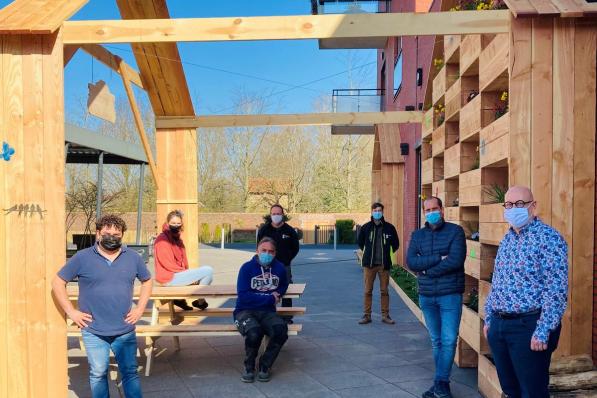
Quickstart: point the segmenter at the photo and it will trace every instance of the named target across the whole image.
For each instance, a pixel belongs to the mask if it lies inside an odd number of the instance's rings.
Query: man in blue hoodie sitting
[[[288,285],[286,270],[282,263],[275,259],[276,247],[274,240],[266,237],[258,243],[256,255],[242,266],[239,272],[237,283],[237,303],[233,314],[236,326],[245,340],[246,357],[244,362],[245,371],[241,377],[241,381],[249,383],[255,381],[255,368],[257,356],[264,334],[270,338],[266,349],[259,359],[259,371],[257,379],[262,382],[270,381],[270,370],[281,349],[288,337],[288,328],[285,320],[276,313],[276,306],[287,291]]]

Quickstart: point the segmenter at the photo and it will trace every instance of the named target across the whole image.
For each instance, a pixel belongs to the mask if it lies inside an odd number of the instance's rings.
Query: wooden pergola
[[[123,20],[107,21],[67,21],[87,0],[17,0],[0,11],[1,62],[0,67],[0,140],[8,143],[17,150],[10,161],[0,160],[0,383],[0,397],[57,397],[65,395],[67,384],[66,328],[64,316],[52,298],[50,280],[65,261],[64,238],[65,234],[64,123],[64,66],[79,48],[90,54],[121,75],[150,168],[158,186],[157,203],[158,220],[175,207],[186,213],[186,234],[198,236],[197,145],[196,126],[278,125],[295,124],[419,123],[424,119],[419,112],[383,112],[368,114],[273,115],[249,116],[196,116],[176,45],[177,41],[228,41],[318,39],[431,35],[506,34],[510,36],[514,51],[530,51],[523,45],[531,40],[530,22],[516,21],[508,10],[418,14],[405,13],[233,18],[170,19],[165,0],[116,0]],[[562,337],[562,357],[590,349],[590,305],[592,287],[587,267],[592,258],[594,232],[587,220],[592,219],[594,201],[583,207],[576,194],[588,196],[594,187],[594,144],[594,105],[592,101],[593,108],[578,116],[568,107],[553,117],[559,127],[585,132],[580,141],[571,141],[568,135],[557,135],[553,155],[558,178],[553,187],[554,210],[558,204],[564,213],[553,218],[565,229],[566,240],[575,242],[572,253],[571,304]],[[515,166],[511,183],[544,186],[543,180],[531,181],[531,164],[523,162],[530,147],[531,120],[541,119],[531,106],[531,98],[522,94],[528,89],[519,64],[512,64],[512,104],[521,110],[510,117],[515,127],[510,136],[522,144],[510,152]],[[151,151],[132,89],[133,84],[145,90],[157,119],[155,158]],[[594,15],[597,5],[576,0],[562,0],[556,4],[557,16],[552,18]],[[103,47],[100,43],[131,43],[139,72]],[[542,14],[549,2],[545,0],[512,0],[511,11],[520,15]],[[7,210],[19,204],[40,205],[40,214],[19,214]],[[197,264],[197,239],[186,239],[190,263]],[[575,26],[575,20],[562,18],[558,25],[564,31]],[[596,37],[587,35],[586,45],[594,54]],[[562,34],[563,43],[574,43],[574,36]],[[579,158],[565,157],[571,151],[581,154]],[[566,99],[574,100],[574,92],[565,91]],[[575,219],[574,227],[567,228],[566,220]],[[583,129],[592,119],[593,130]],[[570,70],[565,62],[557,67]],[[574,178],[565,178],[574,171]]]

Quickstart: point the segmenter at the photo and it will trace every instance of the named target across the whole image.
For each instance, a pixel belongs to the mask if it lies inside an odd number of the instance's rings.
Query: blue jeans
[[[212,281],[213,277],[213,269],[208,266],[203,266],[201,267],[188,269],[184,271],[173,274],[173,279],[166,285],[170,286],[187,286],[198,282],[201,285],[210,285]]]
[[[110,349],[114,353],[115,357],[121,377],[125,398],[141,398],[142,394],[139,377],[137,371],[137,360],[136,356],[137,346],[136,335],[134,331],[118,336],[101,336],[82,330],[82,336],[87,354],[90,371],[89,377],[91,389],[92,398],[104,398],[109,397],[108,374]]]
[[[552,352],[557,348],[561,326],[550,332],[547,351],[531,351],[530,346],[531,339],[536,327],[540,314],[534,314],[512,319],[504,319],[497,317],[492,317],[488,333],[488,342],[492,353],[499,379],[503,392],[512,398],[548,398],[549,370]]]
[[[435,297],[419,296],[419,303],[425,319],[426,325],[430,335],[435,366],[435,382],[441,381],[449,382],[452,365],[455,356],[457,340],[462,311],[462,294],[449,294]]]

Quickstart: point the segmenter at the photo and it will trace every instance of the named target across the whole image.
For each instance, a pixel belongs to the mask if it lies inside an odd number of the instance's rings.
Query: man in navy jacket
[[[246,372],[240,377],[243,382],[253,382],[255,378],[255,363],[264,334],[270,338],[266,349],[259,359],[259,369],[258,380],[264,382],[270,381],[270,370],[282,347],[287,340],[288,328],[286,322],[276,313],[276,306],[288,289],[288,280],[284,264],[275,259],[276,253],[276,246],[274,240],[266,237],[259,242],[256,255],[240,269],[237,282],[237,303],[233,314],[236,326],[245,340],[246,357],[244,363]]]
[[[451,398],[449,379],[455,353],[462,308],[462,295],[464,291],[464,264],[466,253],[466,244],[464,230],[458,225],[444,221],[442,201],[436,197],[431,197],[423,203],[426,220],[425,227],[413,232],[407,253],[407,266],[416,273],[419,287],[419,304],[424,316],[431,340],[435,365],[435,378],[433,386],[423,394],[423,398]]]

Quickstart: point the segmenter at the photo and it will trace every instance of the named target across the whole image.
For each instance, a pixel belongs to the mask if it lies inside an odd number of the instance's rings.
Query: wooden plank
[[[190,286],[154,286],[151,296],[152,299],[174,299],[179,298],[202,297],[207,298],[211,297],[220,298],[233,298],[237,296],[236,285],[192,285]],[[297,298],[304,293],[306,284],[290,284],[285,297],[293,298]],[[69,284],[66,289],[70,300],[77,299],[79,292],[78,284]],[[138,298],[140,290],[140,285],[135,285],[133,294],[135,298]]]
[[[555,16],[560,14],[560,10],[552,3],[552,0],[529,0],[532,6],[537,10],[538,14],[545,16],[553,15]]]
[[[481,181],[481,169],[477,169],[461,174],[459,180],[459,206],[479,206],[481,203],[482,194]]]
[[[461,35],[444,35],[444,59],[449,63],[454,63],[458,64],[459,60],[459,48],[461,40]]]
[[[509,98],[510,128],[510,167],[509,186],[516,185],[530,186],[531,180],[530,144],[531,126],[531,36],[532,21],[528,19],[512,19],[512,30],[510,34],[509,56],[510,62],[509,70],[510,84]]]
[[[480,344],[481,322],[478,314],[469,308],[465,305],[463,305],[462,310],[462,315],[459,330],[459,336],[465,340],[477,353],[480,349]]]
[[[510,146],[510,138],[508,132],[510,125],[510,115],[507,113],[486,127],[482,129],[480,133],[479,154],[479,161],[480,167],[494,166],[507,166]]]
[[[491,289],[491,283],[487,281],[483,280],[479,280],[479,315],[481,319],[485,319],[485,307],[486,301]]]
[[[175,314],[184,316],[186,318],[195,317],[193,318],[202,317],[232,317],[234,308],[211,308],[211,307],[204,310],[195,309],[187,311],[175,308]],[[282,315],[295,315],[297,316],[306,314],[306,307],[277,307],[276,310],[277,314]],[[169,308],[162,308],[158,311],[160,315],[165,315],[170,316],[171,313]],[[147,315],[151,315],[151,311],[146,310]]]
[[[46,0],[42,1],[20,0],[15,0],[14,8],[7,7],[0,12],[0,33],[14,34],[25,33],[42,33],[47,34],[56,31],[62,23],[87,3],[88,0]]]
[[[506,222],[498,223],[490,223],[480,222],[479,226],[480,242],[484,244],[498,246],[505,235],[508,232],[509,226]]]
[[[433,182],[434,168],[434,160],[435,159],[431,158],[422,162],[422,174],[421,181],[422,179],[422,184],[430,184]]]
[[[593,310],[589,304],[593,298],[593,276],[595,185],[595,168],[596,88],[597,30],[595,26],[576,25],[574,35],[574,122],[573,195],[572,234],[574,241],[572,252],[570,287],[571,334],[575,338],[568,355],[592,354],[592,328]]]
[[[44,175],[45,191],[44,206],[47,211],[44,216],[45,239],[43,244],[45,252],[45,263],[46,320],[47,333],[46,340],[46,355],[49,361],[46,378],[48,396],[61,396],[66,390],[68,383],[67,363],[64,316],[57,303],[52,300],[51,287],[52,278],[65,262],[64,237],[66,233],[64,224],[65,216],[65,179],[64,172],[65,168],[64,145],[64,91],[63,48],[62,37],[60,31],[54,34],[43,37],[43,69],[44,91],[43,95],[44,135]]]
[[[229,335],[238,336],[239,332],[234,324],[200,324],[196,325],[136,325],[136,333],[138,337],[153,336],[220,336]],[[298,324],[290,324],[288,328],[289,335],[295,335],[302,330],[302,325]],[[80,335],[80,329],[76,326],[72,326],[68,328],[68,336],[76,336]]]
[[[134,118],[134,119],[144,150],[146,156],[157,188],[159,189],[158,174],[157,167],[153,155],[150,144],[145,131],[140,111],[137,105],[132,87],[130,84],[130,77],[128,74],[128,70],[124,67],[124,63],[121,63],[119,69],[125,89]]]
[[[558,9],[561,17],[582,17],[584,14],[583,6],[582,8],[576,1],[572,0],[550,0]]]
[[[460,337],[458,337],[454,362],[459,368],[473,368],[477,367],[478,361],[478,354]]]
[[[479,87],[480,91],[488,91],[503,90],[508,88],[508,80],[509,50],[508,34],[498,34],[491,42],[481,53],[479,57]]]
[[[424,113],[423,119],[422,122],[422,134],[421,132],[422,139],[425,139],[431,135],[433,131],[434,127],[433,123],[434,119],[433,117],[434,113],[434,108],[432,107]]]
[[[467,35],[462,40],[460,47],[460,61],[459,65],[460,71],[460,75],[463,76],[478,75],[479,71],[479,67],[478,60],[482,49],[481,44],[481,35]]]
[[[478,383],[479,391],[487,398],[502,398],[502,392],[496,370],[495,366],[483,355],[479,355],[478,370]]]
[[[23,316],[27,320],[28,391],[31,396],[47,396],[47,383],[39,383],[35,375],[46,375],[48,364],[46,348],[46,298],[48,298],[45,282],[45,251],[40,249],[40,242],[45,242],[44,219],[37,217],[23,217],[20,221],[24,224],[26,237],[24,254],[26,267],[25,285],[20,287],[27,295]],[[22,80],[27,83],[23,85],[23,143],[26,150],[22,155],[25,164],[24,173],[24,191],[25,203],[45,204],[44,189],[52,189],[44,185],[45,179],[43,119],[43,102],[42,43],[41,36],[31,35],[22,38],[23,54]]]
[[[443,12],[425,13],[396,13],[282,16],[207,18],[166,19],[138,20],[68,21],[64,23],[65,44],[104,43],[133,43],[229,41],[311,39],[376,37],[490,33],[508,33],[510,12],[506,10],[486,10],[482,11],[450,12],[448,19]]]
[[[574,20],[557,18],[554,20],[553,55],[553,155],[552,180],[552,226],[562,234],[568,244],[569,261],[570,265],[574,251],[573,236],[573,205],[574,183],[573,179],[574,161],[574,109],[575,99],[574,74],[575,50]],[[570,353],[572,349],[571,307],[569,305],[562,320],[562,331],[556,357]],[[568,292],[568,303],[572,300]],[[568,275],[571,280],[572,275]]]
[[[423,119],[423,113],[416,111],[391,111],[387,112],[365,112],[331,113],[291,114],[269,114],[247,115],[214,115],[183,117],[156,117],[156,128],[186,128],[219,127],[272,126],[328,125],[356,125],[402,123],[421,123]]]
[[[7,246],[6,222],[4,217],[0,215],[0,396],[4,397],[8,397],[8,371],[9,367],[8,354],[8,344],[7,337],[9,325],[8,310],[8,287]],[[6,125],[5,112],[6,107],[5,86],[5,67],[4,62],[5,58],[5,36],[0,35],[0,51],[1,49],[0,61],[0,122],[3,126]],[[0,189],[3,193],[0,197],[0,209],[11,208],[4,192],[6,191],[7,175],[6,168],[0,166]],[[0,142],[8,142],[8,132],[4,129],[0,129]]]
[[[65,68],[75,54],[79,49],[81,47],[74,45],[70,46],[65,46],[64,51],[64,55],[63,60],[64,66]]]
[[[23,307],[27,302],[26,280],[27,264],[25,255],[16,256],[11,253],[26,253],[26,233],[23,221],[17,217],[17,213],[11,213],[4,216],[6,228],[11,234],[10,239],[5,243],[8,256],[4,263],[7,268],[8,288],[7,318],[12,321],[7,330],[7,355],[10,361],[8,371],[8,396],[28,396],[29,392],[28,373],[29,364],[28,360],[27,319],[22,316]],[[18,154],[25,152],[23,128],[23,52],[21,36],[12,36],[5,39],[3,58],[4,67],[3,88],[3,96],[8,99],[5,103],[5,118],[3,127],[7,130],[7,140]],[[9,204],[25,203],[24,181],[25,175],[25,163],[23,155],[13,157],[10,162],[4,163],[8,179],[3,192]]]
[[[538,14],[537,9],[533,6],[529,0],[504,0],[508,8],[512,13],[515,17],[536,15]]]
[[[381,161],[383,163],[400,163],[404,162],[404,158],[400,152],[400,142],[401,144],[399,126],[396,124],[384,124],[378,126],[379,138],[380,143]]]
[[[537,214],[545,222],[550,224],[552,208],[551,201],[552,177],[552,157],[545,154],[552,154],[553,128],[553,81],[552,77],[553,47],[553,26],[554,20],[550,18],[535,18],[532,23],[532,57],[531,84],[532,92],[531,135],[531,189],[537,204]]]
[[[478,95],[465,105],[462,108],[460,112],[460,140],[465,141],[479,132],[481,128],[481,95]]]
[[[94,44],[89,44],[80,46],[81,49],[114,71],[120,74],[121,68],[125,68],[127,76],[131,82],[140,88],[144,88],[140,74],[123,60],[121,57],[113,54],[102,46]],[[66,46],[65,50],[71,48],[74,46]]]
[[[436,157],[440,155],[444,152],[446,145],[446,123],[444,123],[434,130],[432,134],[432,156]]]

